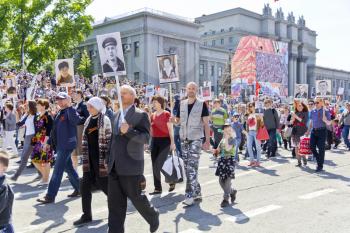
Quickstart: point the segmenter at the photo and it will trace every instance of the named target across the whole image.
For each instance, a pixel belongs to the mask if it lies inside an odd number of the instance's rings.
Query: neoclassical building
[[[294,83],[308,83],[311,94],[316,79],[333,79],[333,93],[342,85],[346,87],[350,85],[349,72],[320,67],[316,67],[316,55],[318,51],[316,44],[317,33],[307,27],[306,21],[302,15],[297,20],[292,11],[286,15],[281,8],[274,14],[267,3],[260,14],[241,8],[236,8],[191,19],[147,8],[110,18],[106,18],[100,22],[96,22],[93,28],[93,32],[81,46],[88,51],[93,62],[95,73],[101,72],[101,68],[96,41],[96,35],[119,31],[121,32],[125,60],[128,78],[144,82],[158,83],[157,55],[163,54],[174,53],[178,55],[179,70],[182,87],[187,81],[194,81],[200,85],[205,81],[212,81],[212,90],[216,92],[221,91],[219,86],[226,65],[229,64],[229,57],[234,53],[239,41],[243,36],[254,35],[288,43],[289,51],[288,87],[289,93],[294,93]],[[345,97],[348,98],[350,94],[346,88]]]

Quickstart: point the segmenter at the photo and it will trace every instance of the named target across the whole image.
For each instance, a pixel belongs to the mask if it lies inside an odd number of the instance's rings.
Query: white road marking
[[[282,206],[276,205],[270,205],[263,207],[240,214],[230,217],[226,218],[225,220],[233,222],[239,222],[255,216],[259,215],[276,210],[282,208]]]
[[[314,192],[299,196],[298,198],[301,199],[306,199],[304,200],[311,199],[324,195],[337,191],[334,189],[325,189],[318,191]]]
[[[201,233],[204,231],[200,231],[195,229],[190,228],[192,229],[188,229],[184,231],[178,232],[181,233]]]
[[[40,190],[27,192],[19,193],[15,193],[15,197],[16,199],[19,198],[24,197],[30,195],[43,193],[43,192],[47,191],[47,187],[46,189],[42,189]],[[60,188],[59,191],[64,191],[68,190],[73,189],[72,186],[64,186]]]

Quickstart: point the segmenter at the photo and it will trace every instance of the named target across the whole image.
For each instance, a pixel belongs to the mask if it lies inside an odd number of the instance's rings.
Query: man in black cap
[[[117,43],[116,39],[112,37],[108,37],[103,41],[102,46],[104,49],[106,56],[107,60],[103,65],[103,73],[106,73],[118,71],[125,71],[124,62],[117,57]]]

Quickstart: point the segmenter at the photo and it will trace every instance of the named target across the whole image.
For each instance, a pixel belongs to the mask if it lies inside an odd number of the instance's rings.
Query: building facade
[[[212,91],[219,92],[222,75],[226,65],[230,64],[229,58],[234,52],[241,38],[248,35],[254,35],[288,43],[289,54],[288,89],[290,95],[294,93],[294,83],[309,83],[309,94],[313,91],[315,80],[320,78],[332,79],[334,92],[340,84],[350,83],[349,72],[320,67],[316,67],[316,55],[318,51],[316,44],[317,33],[307,27],[305,19],[301,15],[296,22],[293,12],[288,13],[286,18],[281,8],[273,15],[270,6],[266,3],[261,14],[238,8],[199,17],[194,20],[147,8],[111,18],[96,23],[93,28],[93,32],[81,46],[88,51],[93,62],[95,73],[101,73],[101,68],[96,41],[96,35],[104,34],[119,31],[121,34],[128,78],[141,82],[159,83],[158,78],[157,55],[173,53],[178,55],[179,72],[181,81],[178,87],[182,86],[189,81],[193,81],[202,85],[204,81],[212,81]]]

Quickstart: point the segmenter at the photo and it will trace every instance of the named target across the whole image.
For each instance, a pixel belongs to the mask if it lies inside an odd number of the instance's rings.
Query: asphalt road
[[[233,182],[234,186],[238,191],[236,203],[226,208],[220,208],[223,193],[215,175],[215,168],[209,154],[204,152],[201,157],[199,173],[199,179],[202,187],[203,201],[191,207],[184,208],[182,202],[184,198],[184,184],[178,184],[175,191],[171,193],[164,192],[160,195],[149,197],[150,201],[160,210],[160,227],[158,232],[185,233],[216,232],[289,233],[334,233],[350,233],[350,152],[342,148],[337,150],[327,151],[326,156],[325,171],[321,173],[314,173],[315,166],[314,162],[309,162],[308,166],[303,168],[295,168],[296,160],[291,159],[291,151],[279,149],[281,156],[270,160],[264,160],[261,168],[249,168],[247,160],[242,160],[237,168],[236,178]],[[46,188],[40,188],[36,187],[37,182],[32,182],[36,174],[35,169],[26,169],[23,175],[12,185],[16,194],[13,217],[16,233],[61,232],[106,232],[108,211],[106,197],[102,192],[93,193],[93,222],[87,226],[75,228],[72,223],[81,216],[81,202],[79,198],[69,200],[66,196],[73,191],[68,181],[65,177],[55,204],[43,205],[36,204],[36,199],[44,195]],[[138,233],[149,232],[149,226],[129,202],[125,227],[127,233]],[[150,157],[147,153],[145,157],[146,163],[145,174],[147,181],[146,195],[153,190],[153,182]],[[9,174],[13,174],[16,159],[12,159]],[[169,186],[163,182],[163,190],[167,190]]]

